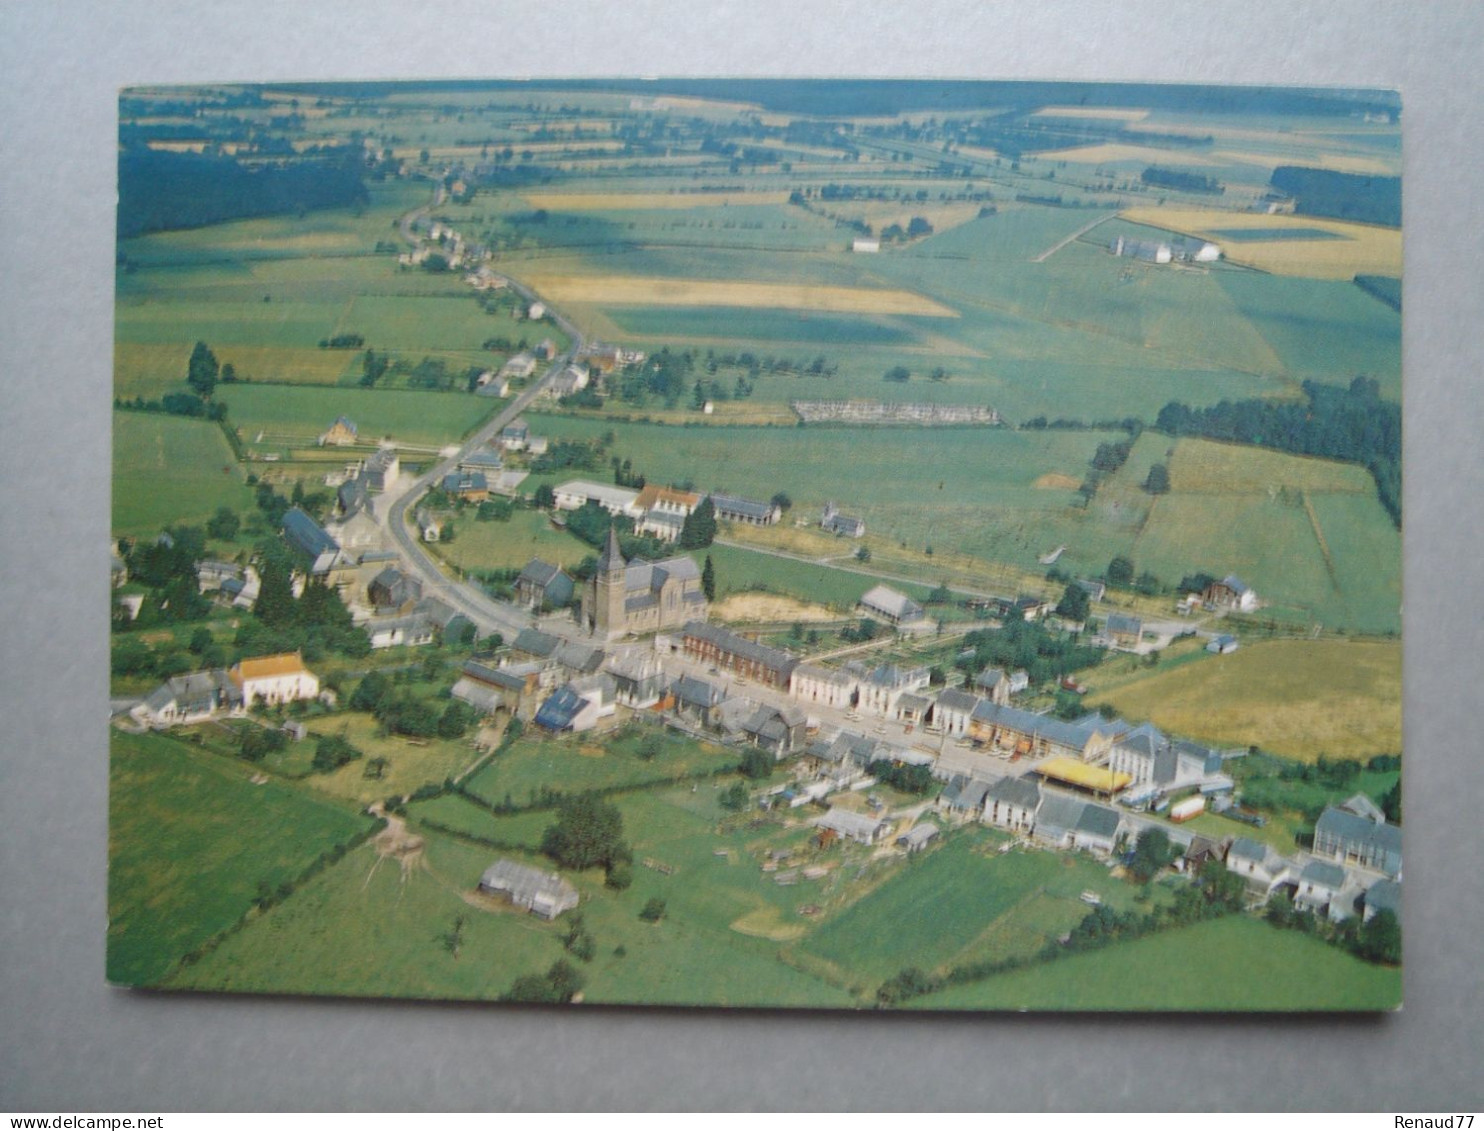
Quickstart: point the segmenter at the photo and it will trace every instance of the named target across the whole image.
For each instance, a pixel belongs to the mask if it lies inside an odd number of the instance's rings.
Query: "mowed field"
[[[1222,245],[1223,254],[1228,260],[1277,274],[1326,279],[1350,279],[1356,274],[1402,275],[1402,241],[1401,230],[1308,216],[1242,213],[1212,209],[1139,208],[1125,209],[1121,214],[1126,219],[1212,240]],[[1269,240],[1223,240],[1220,231],[1244,228],[1267,229],[1315,229],[1341,237],[1337,239],[1301,240],[1280,238]]]
[[[956,311],[921,295],[897,289],[813,285],[613,275],[583,275],[527,274],[531,287],[555,303],[678,306],[762,307],[847,313],[916,315],[946,318],[956,317]]]
[[[108,978],[123,985],[154,984],[185,954],[234,923],[251,907],[264,883],[271,890],[300,876],[319,856],[373,826],[371,819],[276,781],[253,785],[253,767],[200,751],[162,735],[132,735],[116,732],[110,735],[110,814]]]
[[[909,1008],[934,1010],[1257,1011],[1287,1012],[1392,1010],[1401,1006],[1401,969],[1369,964],[1322,941],[1241,916],[1230,917],[1170,931],[937,992],[908,1002]]]
[[[1360,759],[1402,751],[1402,649],[1399,641],[1275,640],[1247,643],[1229,655],[1207,655],[1167,671],[1158,670],[1112,686],[1100,684],[1096,672],[1090,673],[1090,705],[1111,704],[1121,716],[1138,721],[1148,720],[1171,732],[1220,746],[1255,746],[1288,757],[1312,761],[1318,757]]]
[[[1107,869],[1089,860],[1035,851],[996,853],[1001,837],[985,829],[973,828],[953,835],[950,842],[908,861],[891,879],[810,934],[799,949],[851,976],[881,983],[909,964],[927,971],[944,970],[956,964],[1033,954],[1047,941],[1069,931],[1089,910],[1079,897],[1084,890],[1096,891],[1110,906],[1130,907],[1135,888],[1109,876]]]
[[[360,441],[371,443],[384,439],[413,444],[438,446],[458,442],[501,406],[501,400],[462,393],[349,388],[333,389],[280,385],[241,384],[221,391],[220,398],[229,405],[229,418],[245,444],[256,447],[259,433],[265,434],[262,443],[271,447],[311,447],[338,416],[345,415],[357,424]]]
[[[132,537],[151,536],[170,524],[202,524],[222,505],[240,512],[252,507],[253,496],[218,425],[208,421],[156,414],[117,412],[113,413],[113,478],[112,533]]]

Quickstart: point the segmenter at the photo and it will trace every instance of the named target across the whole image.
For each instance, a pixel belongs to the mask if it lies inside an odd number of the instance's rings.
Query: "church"
[[[593,577],[587,582],[581,605],[582,622],[588,631],[610,640],[630,634],[641,634],[679,627],[692,620],[705,620],[708,610],[699,569],[689,557],[679,556],[652,563],[642,561],[626,562],[620,550],[616,533],[610,526],[607,541]]]

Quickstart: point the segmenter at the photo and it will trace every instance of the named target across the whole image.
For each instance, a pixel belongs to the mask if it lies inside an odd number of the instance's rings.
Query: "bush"
[[[647,901],[639,916],[644,922],[656,923],[664,917],[666,910],[666,901],[655,896]]]

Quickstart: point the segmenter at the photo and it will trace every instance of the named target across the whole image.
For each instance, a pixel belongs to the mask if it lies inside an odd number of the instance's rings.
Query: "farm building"
[[[562,913],[578,905],[579,897],[577,890],[557,873],[549,873],[502,857],[483,873],[479,885],[480,891],[505,897],[513,904],[547,920],[554,919]]]
[[[776,504],[759,502],[735,496],[714,493],[710,495],[717,520],[764,526],[777,524],[782,514],[782,508]]]
[[[1239,646],[1239,642],[1236,637],[1226,634],[1215,636],[1206,646],[1206,651],[1215,654],[1229,654],[1237,650]]]
[[[914,826],[906,833],[898,837],[896,841],[897,845],[909,853],[920,851],[939,835],[937,826],[927,823],[922,823]]]
[[[463,665],[459,678],[452,687],[451,696],[469,704],[485,714],[493,714],[496,710],[504,709],[513,714],[520,714],[525,710],[540,687],[536,670],[529,666],[522,668],[497,668],[470,659]]]
[[[864,520],[854,517],[841,514],[833,502],[827,502],[822,513],[820,525],[827,532],[846,537],[859,538],[864,535],[866,527]]]
[[[241,660],[228,671],[228,676],[239,692],[244,706],[249,708],[260,702],[269,706],[295,701],[315,699],[319,693],[319,679],[305,668],[300,653],[292,652]]]
[[[879,585],[864,593],[857,605],[869,615],[893,625],[904,625],[921,621],[924,615],[924,608],[902,593],[883,585]]]
[[[1099,761],[1109,753],[1116,738],[1129,729],[1126,723],[1108,721],[1094,713],[1072,722],[988,702],[981,702],[970,719],[970,736],[979,743],[997,750],[1032,757],[1066,756],[1085,761]]]
[[[419,579],[394,567],[388,567],[377,574],[368,586],[367,595],[372,605],[380,612],[394,611],[401,613],[408,612],[422,597],[422,584]]]
[[[1245,612],[1254,611],[1259,605],[1257,594],[1234,575],[1230,575],[1220,581],[1213,581],[1207,586],[1202,595],[1206,604],[1214,608]]]
[[[852,246],[851,250],[856,253],[879,253],[881,248],[880,239],[868,238],[857,238],[852,241]]]
[[[675,627],[706,616],[708,606],[701,585],[701,572],[689,557],[681,556],[652,563],[641,561],[627,562],[619,549],[616,532],[610,527],[605,548],[583,594],[581,614],[582,622],[590,631],[611,640],[624,635],[653,632]]]
[[[503,459],[499,453],[490,447],[481,447],[462,457],[459,462],[458,467],[459,471],[478,471],[488,476],[492,473],[500,471],[504,467]]]
[[[1281,856],[1268,845],[1245,837],[1237,837],[1227,851],[1226,866],[1230,872],[1242,876],[1250,889],[1261,894],[1265,898],[1281,884],[1295,882],[1291,862]]]
[[[396,449],[391,447],[381,447],[367,459],[361,473],[370,491],[384,492],[390,490],[400,475],[400,462]]]
[[[827,830],[842,838],[849,839],[865,845],[875,844],[890,827],[889,823],[874,817],[839,808],[831,808],[825,815],[817,820],[816,825],[822,830]]]
[[[1103,854],[1113,852],[1121,822],[1120,813],[1104,806],[1062,794],[1045,794],[1037,811],[1033,834],[1035,838],[1058,848],[1084,849]]]
[[[968,733],[970,717],[980,702],[979,696],[962,689],[946,689],[939,694],[932,712],[932,722],[946,733],[959,738]]]
[[[980,779],[957,775],[950,780],[937,799],[938,806],[960,815],[970,815],[977,818],[983,813],[987,796],[992,783]]]
[[[790,678],[797,664],[797,659],[788,652],[750,640],[719,626],[710,625],[700,621],[685,623],[682,635],[685,654],[700,661],[772,687],[785,688],[790,685]]]
[[[559,688],[540,705],[535,716],[536,725],[554,733],[579,733],[593,729],[602,718],[613,715],[616,711],[615,684],[611,677],[601,674],[570,681]]]
[[[1117,650],[1135,650],[1142,640],[1143,625],[1140,618],[1124,614],[1109,614],[1106,620],[1104,634],[1110,648]]]
[[[775,708],[767,706],[758,706],[745,720],[741,726],[742,733],[755,744],[780,759],[804,746],[806,735],[806,716],[796,707]]]
[[[1232,789],[1233,780],[1222,772],[1223,760],[1219,752],[1186,740],[1172,740],[1151,724],[1145,723],[1117,739],[1108,756],[1108,768],[1129,775],[1131,785],[1138,787],[1154,787],[1166,792],[1190,786],[1198,786],[1208,792]]]

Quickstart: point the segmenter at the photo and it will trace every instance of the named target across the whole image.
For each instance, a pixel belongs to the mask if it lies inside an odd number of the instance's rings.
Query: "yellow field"
[[[1047,151],[1036,155],[1041,159],[1069,161],[1077,163],[1095,164],[1122,161],[1146,161],[1152,163],[1167,163],[1171,161],[1171,151],[1156,148],[1122,144],[1106,143],[1061,150]],[[1181,152],[1178,157],[1180,166],[1203,166],[1217,163],[1204,156]]]
[[[1401,643],[1283,640],[1252,643],[1225,657],[1212,655],[1105,690],[1094,687],[1088,706],[1109,702],[1129,721],[1149,720],[1169,732],[1217,745],[1256,746],[1283,755],[1312,761],[1320,755],[1357,759],[1402,751],[1401,704]]]
[[[570,303],[681,306],[720,306],[787,309],[842,313],[918,315],[940,317],[959,317],[957,312],[923,296],[905,290],[790,284],[706,281],[693,279],[626,276],[556,276],[534,275],[527,278],[528,285],[557,304]]]
[[[1054,106],[1041,108],[1031,116],[1064,117],[1073,117],[1134,122],[1148,117],[1149,111],[1145,109],[1106,107]]]
[[[723,193],[524,193],[524,198],[533,208],[564,211],[591,211],[684,209],[721,206],[770,205],[787,203],[787,192],[743,192]]]
[[[1212,494],[1255,494],[1282,487],[1318,492],[1373,493],[1374,485],[1368,473],[1362,467],[1321,459],[1287,454],[1254,447],[1182,437],[1178,442],[1168,467],[1172,489],[1178,492]]]
[[[1328,279],[1350,279],[1356,274],[1402,275],[1402,239],[1400,230],[1301,215],[1270,215],[1203,209],[1164,209],[1153,207],[1138,207],[1122,211],[1119,216],[1130,221],[1208,239],[1221,245],[1225,259],[1277,274]],[[1268,240],[1237,243],[1215,234],[1216,230],[1242,228],[1277,229],[1317,229],[1332,232],[1345,238],[1329,240]]]

